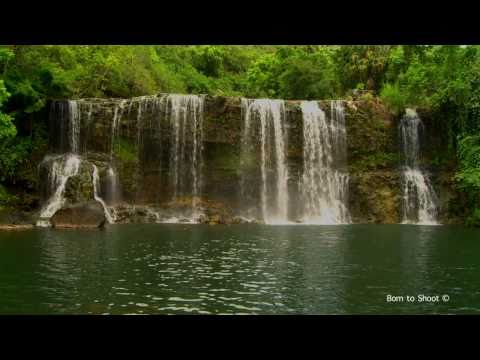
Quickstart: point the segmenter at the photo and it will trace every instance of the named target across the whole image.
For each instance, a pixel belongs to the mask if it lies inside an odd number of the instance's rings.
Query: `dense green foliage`
[[[339,88],[333,61],[334,48],[319,46],[306,46],[288,47],[278,47],[277,52],[264,54],[247,70],[245,94],[252,97],[272,97],[288,99],[323,99],[336,97],[339,93]]]
[[[0,144],[10,138],[14,137],[16,134],[16,129],[12,122],[12,117],[1,110],[7,100],[9,99],[10,95],[5,86],[4,81],[0,79]],[[8,49],[0,48],[0,64],[6,62],[14,54]]]
[[[405,107],[423,107],[429,110],[436,125],[444,135],[451,157],[458,157],[459,169],[456,178],[460,189],[467,193],[471,203],[471,213],[479,215],[480,164],[478,160],[478,137],[480,126],[480,48],[475,46],[220,46],[0,46],[0,184],[0,207],[9,196],[5,188],[17,184],[31,187],[33,175],[25,171],[33,155],[46,150],[45,123],[45,105],[50,98],[113,97],[129,97],[161,92],[202,93],[231,96],[268,97],[290,99],[324,99],[352,96],[357,91],[380,97],[393,112],[400,116]],[[385,161],[379,158],[374,161]]]
[[[458,152],[459,162],[460,163],[459,170],[456,175],[456,179],[458,180],[459,186],[468,196],[469,205],[473,210],[471,215],[467,220],[468,223],[475,225],[480,225],[480,134],[478,135],[469,135],[464,137],[459,140]]]
[[[437,126],[442,132],[451,152],[458,155],[459,169],[456,176],[458,187],[465,192],[469,200],[471,215],[467,221],[471,224],[480,225],[480,148],[479,144],[480,120],[480,48],[475,46],[438,46],[408,47],[398,47],[391,51],[390,60],[391,65],[386,74],[386,82],[381,91],[382,99],[397,112],[408,106],[421,106],[430,109]]]

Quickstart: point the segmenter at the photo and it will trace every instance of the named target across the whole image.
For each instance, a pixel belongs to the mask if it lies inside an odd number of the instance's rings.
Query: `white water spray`
[[[301,106],[303,117],[303,152],[304,160],[301,188],[303,210],[302,223],[311,224],[342,224],[350,222],[350,217],[346,203],[348,191],[349,174],[338,168],[345,163],[346,130],[344,117],[343,104],[338,101],[332,101],[330,119],[327,118],[324,112],[319,106],[317,101],[302,101]]]
[[[93,164],[93,171],[92,178],[94,193],[94,199],[101,204],[104,211],[105,217],[107,221],[110,224],[114,224],[115,220],[108,210],[107,206],[104,201],[99,195],[98,193],[98,189],[100,185],[100,183],[97,166]]]
[[[288,223],[288,170],[286,160],[286,143],[287,133],[285,125],[285,108],[283,100],[260,99],[242,99],[242,110],[244,118],[243,146],[248,147],[251,140],[253,128],[255,125],[259,126],[260,142],[260,171],[261,175],[260,194],[260,204],[261,212],[264,222],[268,224],[279,224]],[[252,121],[257,119],[257,124]]]
[[[171,126],[172,136],[172,142],[170,150],[170,164],[171,182],[173,186],[173,198],[176,199],[180,196],[191,195],[192,199],[192,216],[198,216],[198,199],[201,193],[202,180],[203,152],[203,123],[204,97],[195,95],[185,95],[171,94],[166,97],[166,106],[170,111],[169,121]]]
[[[110,166],[107,170],[107,175],[106,200],[110,205],[114,205],[118,203],[120,200],[121,195],[120,192],[120,187],[118,174],[112,166]]]
[[[71,152],[75,153],[79,153],[80,123],[80,114],[79,109],[78,102],[74,100],[68,100],[69,121],[70,141],[69,140]]]
[[[44,162],[51,162],[48,176],[50,189],[53,194],[50,197],[40,211],[40,219],[37,223],[37,226],[48,226],[51,224],[45,219],[49,219],[60,209],[61,209],[65,202],[64,194],[66,185],[69,178],[78,174],[79,168],[82,160],[76,155],[72,154],[65,154],[67,155],[52,157],[46,157]]]
[[[111,132],[110,147],[110,162],[114,161],[113,160],[113,157],[115,141],[118,131],[118,124],[119,124],[123,114],[125,106],[125,104],[127,100],[123,99],[119,101],[119,103],[115,105],[113,117],[112,122]]]
[[[407,108],[405,116],[400,120],[400,132],[402,147],[404,158],[404,165],[402,170],[403,178],[403,199],[402,203],[403,219],[403,223],[408,224],[412,224],[433,225],[437,224],[437,197],[428,177],[420,168],[418,163],[420,152],[420,131],[423,130],[423,123],[415,111]]]

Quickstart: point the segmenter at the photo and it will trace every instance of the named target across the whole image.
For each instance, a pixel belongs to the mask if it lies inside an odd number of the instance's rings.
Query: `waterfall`
[[[185,95],[171,94],[166,97],[165,102],[166,109],[170,111],[168,120],[170,124],[172,141],[170,149],[170,161],[169,165],[170,179],[172,185],[173,197],[176,201],[179,197],[190,195],[192,198],[192,207],[193,215],[196,215],[199,197],[201,193],[202,182],[203,130],[204,97],[193,95]]]
[[[143,177],[151,175],[143,172],[143,165],[150,166],[153,157],[158,156],[158,165],[161,172],[161,159],[164,146],[168,146],[168,181],[173,199],[182,210],[182,214],[177,214],[179,219],[192,222],[198,221],[203,181],[203,124],[204,96],[170,94],[158,96],[143,96],[130,100],[115,101],[109,129],[110,139],[106,152],[109,157],[105,179],[105,189],[100,187],[98,169],[94,165],[93,172],[94,198],[103,205],[108,222],[113,222],[112,212],[114,208],[109,206],[117,204],[120,197],[119,175],[116,170],[115,161],[115,145],[118,141],[120,124],[124,112],[131,119],[132,104],[136,105],[136,147],[138,151],[138,166],[136,170],[137,191],[142,192]],[[85,115],[85,125],[89,125],[94,109],[96,114],[103,114],[103,109],[97,106],[95,102],[86,100],[53,101],[50,114],[51,128],[54,133],[52,144],[54,151],[62,153],[58,160],[53,161],[51,156],[45,157],[44,166],[49,166],[48,172],[49,176],[59,180],[54,180],[50,190],[53,194],[43,209],[40,217],[49,218],[64,205],[63,193],[68,177],[77,175],[79,168],[74,166],[73,159],[80,161],[80,152],[87,153],[89,157],[84,160],[88,162],[91,157],[97,157],[96,153],[88,153],[88,141],[80,142],[81,122]],[[163,138],[170,139],[171,143],[162,144],[162,131],[167,132]],[[154,154],[152,144],[158,144],[158,155]],[[91,133],[82,129],[82,138]],[[126,130],[130,136],[130,129],[127,123]],[[69,160],[62,161],[64,157]]]
[[[345,164],[346,134],[343,104],[339,101],[331,101],[331,118],[328,120],[324,112],[319,106],[317,101],[303,101],[301,105],[303,120],[303,174],[300,184],[302,197],[303,213],[302,222],[309,224],[341,224],[350,222],[350,216],[346,205],[349,179],[348,174],[339,168]]]
[[[137,111],[136,121],[137,133],[136,145],[138,164],[135,175],[136,189],[136,198],[138,199],[141,187],[142,179],[142,166],[141,168],[142,161],[142,157],[144,145],[144,121],[143,116],[147,107],[148,101],[151,99],[147,96],[141,96],[133,99],[130,103],[128,113],[130,113],[132,105],[134,101],[138,104]]]
[[[120,121],[124,111],[124,108],[126,101],[125,99],[122,99],[119,103],[115,105],[111,129],[110,150],[110,162],[114,161],[113,160],[114,147],[115,143],[115,139],[117,135],[118,130],[118,125]]]
[[[81,102],[74,100],[70,100],[66,101],[51,101],[49,118],[50,126],[50,130],[52,133],[51,144],[55,152],[62,153],[70,152],[73,153],[80,153],[80,137],[81,115]]]
[[[105,217],[108,223],[110,224],[114,223],[114,219],[110,213],[103,199],[99,196],[98,191],[98,190],[100,183],[98,174],[98,170],[97,166],[93,164],[93,171],[92,178],[94,193],[94,199],[101,204],[104,211]]]
[[[403,223],[410,224],[417,224],[432,225],[437,224],[436,218],[438,210],[437,207],[437,197],[427,175],[421,169],[419,165],[420,149],[420,135],[425,127],[415,111],[407,108],[405,116],[401,119],[399,127],[404,161],[402,169],[403,181],[403,199],[402,203],[403,219]]]
[[[242,99],[242,111],[244,119],[244,127],[242,143],[244,148],[242,152],[244,157],[250,151],[253,131],[258,131],[260,139],[260,172],[261,176],[260,187],[260,206],[262,218],[266,224],[279,224],[288,222],[288,170],[286,160],[286,145],[287,133],[285,125],[285,108],[283,100],[258,99]],[[242,193],[246,193],[244,187],[246,182],[244,178],[242,181]]]
[[[54,121],[54,130],[58,126],[60,133],[60,152],[69,151],[69,152],[59,156],[46,155],[40,166],[48,166],[48,192],[50,196],[40,211],[39,219],[36,224],[45,227],[51,225],[49,219],[64,205],[65,201],[64,194],[66,185],[69,178],[78,174],[81,160],[78,155],[80,151],[80,135],[81,115],[78,101],[74,100],[65,101],[56,101],[52,102],[50,111],[51,121]],[[66,146],[64,137],[68,135],[68,147]],[[67,128],[64,126],[67,122]],[[65,115],[69,116],[66,119]]]
[[[121,99],[119,103],[115,104],[114,112],[112,120],[111,130],[110,149],[110,165],[107,171],[107,181],[106,185],[107,201],[111,204],[117,203],[120,199],[120,194],[118,176],[113,167],[113,156],[114,152],[115,140],[118,134],[118,124],[119,124],[123,114],[127,100]]]
[[[147,106],[149,99],[149,98],[145,96],[140,96],[142,97],[138,97],[137,119],[137,148],[139,152],[140,153],[142,145],[142,134],[144,123],[143,125],[142,117],[144,110]]]
[[[69,125],[69,129],[70,137],[69,136],[70,151],[74,153],[79,153],[79,149],[80,127],[80,113],[79,109],[78,102],[74,100],[69,100],[68,103]]]
[[[43,161],[43,163],[51,162],[48,175],[49,184],[48,184],[51,195],[52,194],[40,211],[40,219],[37,223],[38,226],[48,226],[49,222],[44,220],[50,218],[60,209],[61,209],[65,202],[64,194],[66,185],[69,178],[78,174],[79,168],[82,160],[76,155],[72,154],[65,154],[67,155],[53,157],[47,156]]]
[[[114,205],[116,204],[121,200],[120,187],[119,181],[118,174],[112,166],[108,166],[110,167],[107,170],[107,175],[106,196],[106,200],[110,205]]]

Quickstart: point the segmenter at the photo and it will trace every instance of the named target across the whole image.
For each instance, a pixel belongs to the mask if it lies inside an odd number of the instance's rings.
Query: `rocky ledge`
[[[56,212],[50,220],[52,227],[57,228],[102,228],[106,222],[104,211],[100,203],[93,201],[89,201],[65,207]]]
[[[234,215],[232,208],[222,202],[205,199],[199,197],[195,198],[191,197],[181,197],[177,199],[158,205],[153,204],[133,205],[123,204],[110,208],[114,216],[116,223],[197,223],[213,225],[220,224],[238,224],[252,222],[244,218]],[[192,210],[195,202],[195,211]]]
[[[0,224],[0,231],[4,230],[7,231],[8,231],[27,230],[35,228],[33,224]]]

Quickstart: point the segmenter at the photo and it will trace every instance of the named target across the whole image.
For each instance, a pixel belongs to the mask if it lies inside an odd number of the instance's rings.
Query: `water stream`
[[[438,211],[437,204],[437,196],[426,172],[421,169],[420,164],[420,156],[421,134],[424,130],[424,125],[415,110],[407,109],[405,115],[400,122],[400,133],[404,162],[402,167],[403,185],[402,191],[403,195],[402,203],[403,223],[408,224],[414,224],[433,225],[437,224],[437,215]]]

